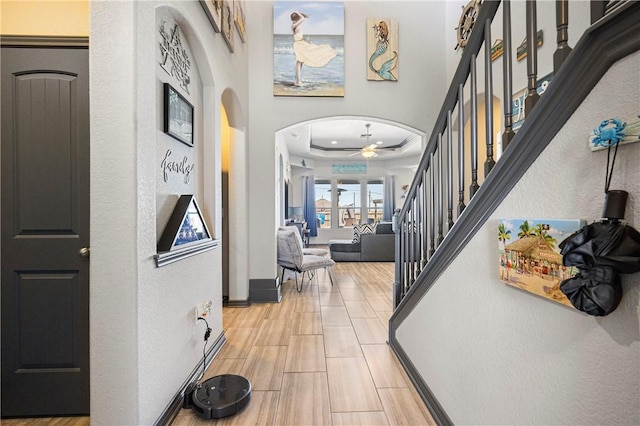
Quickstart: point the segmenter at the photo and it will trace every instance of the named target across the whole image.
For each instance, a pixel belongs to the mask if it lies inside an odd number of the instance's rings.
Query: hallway
[[[221,424],[254,425],[418,425],[435,424],[386,342],[388,321],[392,308],[391,292],[394,270],[394,263],[337,263],[333,269],[335,286],[331,286],[327,272],[322,271],[298,294],[293,280],[284,282],[282,302],[278,304],[255,304],[248,308],[224,308],[223,321],[227,342],[206,372],[204,379],[223,373],[241,374],[252,382],[252,400],[240,414],[215,422]],[[200,419],[191,410],[182,410],[172,424],[185,425],[211,424],[211,420]]]

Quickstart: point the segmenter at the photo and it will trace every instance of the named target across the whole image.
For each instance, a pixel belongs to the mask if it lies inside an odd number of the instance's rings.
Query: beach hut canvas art
[[[274,61],[274,96],[344,97],[344,2],[334,2],[274,1],[274,33],[273,37]]]
[[[559,245],[566,238],[583,227],[585,221],[577,219],[500,219],[498,226],[498,268],[499,279],[509,285],[568,306],[573,307],[571,303],[559,288],[560,282],[573,276],[578,272],[577,268],[563,266]]]

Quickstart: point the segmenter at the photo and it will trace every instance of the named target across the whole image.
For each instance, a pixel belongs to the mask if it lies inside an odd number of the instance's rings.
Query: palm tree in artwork
[[[498,240],[502,242],[503,244],[504,253],[505,259],[505,266],[507,277],[507,282],[509,279],[509,267],[507,266],[506,257],[506,240],[510,239],[511,230],[506,229],[504,223],[500,223],[498,227]]]
[[[547,230],[543,224],[539,224],[535,226],[534,231],[534,235],[537,236],[544,238],[545,242],[549,245],[550,248],[554,249],[557,242],[557,240],[547,232]]]
[[[534,233],[534,229],[531,228],[527,220],[525,220],[519,227],[520,231],[518,234],[519,239],[520,238],[524,238],[529,237],[535,235]]]
[[[506,240],[510,240],[510,238],[511,230],[506,229],[504,223],[500,223],[498,227],[498,239],[503,243],[503,247],[506,247]]]

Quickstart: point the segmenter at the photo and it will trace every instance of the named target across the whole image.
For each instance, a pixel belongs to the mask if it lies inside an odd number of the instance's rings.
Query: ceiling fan
[[[370,143],[370,138],[372,135],[370,132],[370,125],[368,122],[365,126],[367,131],[359,136],[367,139],[367,144],[360,149],[360,151],[350,155],[351,156],[361,154],[364,158],[368,159],[373,157],[377,157],[379,155],[375,150],[380,147],[374,143]]]

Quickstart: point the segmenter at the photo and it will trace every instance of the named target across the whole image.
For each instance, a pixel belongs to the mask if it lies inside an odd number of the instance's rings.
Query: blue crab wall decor
[[[602,121],[598,128],[593,130],[594,137],[592,143],[596,146],[608,147],[613,146],[624,139],[626,135],[625,130],[627,123],[616,118]],[[613,127],[609,126],[613,124]]]
[[[640,141],[640,121],[638,116],[625,121],[619,118],[614,118],[603,120],[597,128],[593,129],[589,138],[590,146],[592,151],[603,149],[614,146],[618,144],[623,144]]]

